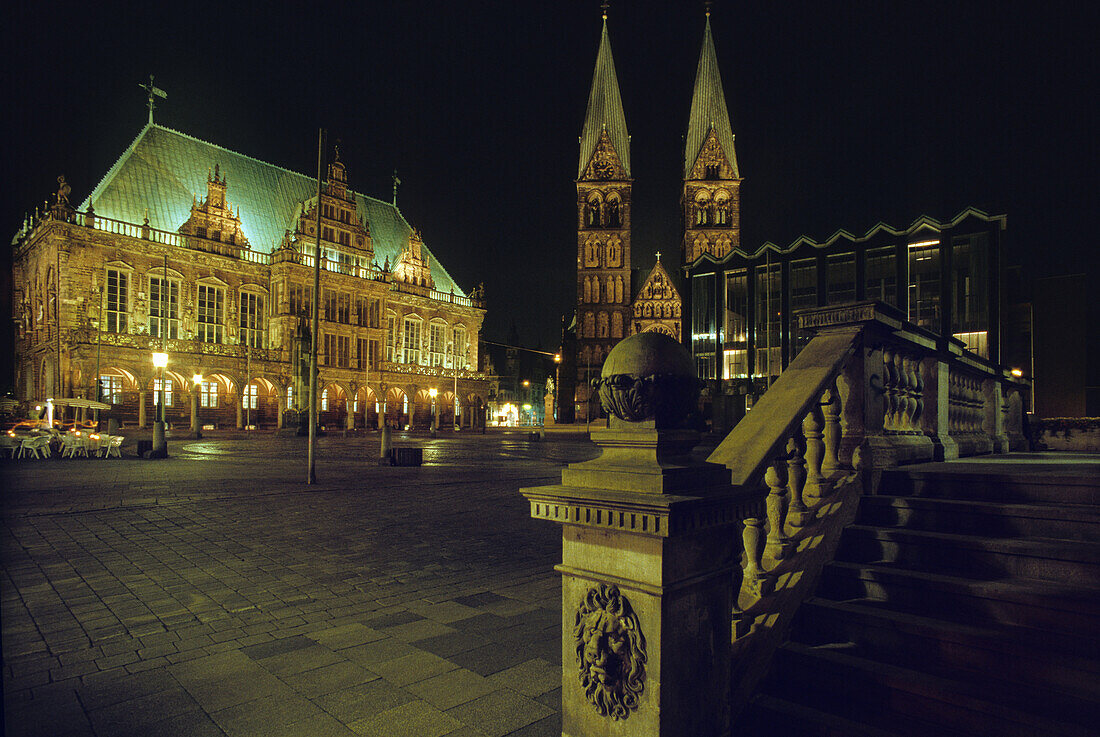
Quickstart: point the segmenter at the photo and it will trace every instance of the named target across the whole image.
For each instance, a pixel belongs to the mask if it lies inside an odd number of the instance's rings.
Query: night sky
[[[109,4],[22,3],[3,12],[6,140],[1,223],[13,234],[23,215],[56,191],[56,176],[65,174],[79,203],[139,132],[147,117],[141,83],[151,72],[168,95],[155,116],[160,124],[308,175],[315,171],[317,126],[324,126],[340,147],[353,189],[388,200],[395,166],[403,183],[397,199],[402,212],[465,290],[484,280],[488,302],[485,338],[506,339],[513,322],[524,345],[556,346],[559,319],[574,303],[576,151],[600,34],[598,1],[256,3],[243,10],[232,3]],[[960,2],[720,2],[715,3],[712,25],[742,171],[742,245],[788,244],[803,233],[822,240],[840,227],[860,234],[880,220],[903,228],[923,213],[946,220],[967,206],[1008,215],[1007,260],[1038,276],[1095,270],[1096,16],[1091,4]],[[702,2],[615,1],[611,4],[609,27],[632,144],[634,265],[648,271],[659,249],[667,262],[678,258],[682,143],[704,22]]]

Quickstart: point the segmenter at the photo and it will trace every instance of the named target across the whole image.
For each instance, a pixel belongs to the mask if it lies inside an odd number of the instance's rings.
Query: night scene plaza
[[[560,547],[556,530],[532,519],[516,488],[558,481],[562,463],[590,458],[595,449],[575,433],[540,443],[514,432],[417,441],[424,449],[424,465],[413,468],[379,466],[377,437],[320,439],[318,483],[306,488],[298,439],[228,437],[171,443],[171,458],[153,462],[135,458],[127,447],[121,460],[70,459],[4,466],[3,605],[5,735],[560,735],[560,578],[554,570]]]
[[[0,661],[4,735],[147,735],[451,737],[1002,737],[1095,735],[1100,696],[1100,301],[1089,296],[1100,275],[1095,235],[1095,20],[1090,6],[985,1],[728,3],[723,1],[420,2],[96,5],[62,1],[4,7],[4,186],[0,217],[11,239],[0,251]]]

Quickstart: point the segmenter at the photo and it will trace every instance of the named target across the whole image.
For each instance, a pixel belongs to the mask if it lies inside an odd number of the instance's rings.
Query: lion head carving
[[[587,698],[601,716],[609,716],[614,719],[625,719],[636,709],[645,684],[646,644],[639,622],[628,601],[614,585],[601,584],[587,591],[576,614],[574,632],[580,682]]]

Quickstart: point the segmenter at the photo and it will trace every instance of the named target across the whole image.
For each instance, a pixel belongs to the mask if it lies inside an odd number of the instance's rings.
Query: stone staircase
[[[863,497],[855,523],[844,530],[835,560],[826,567],[815,595],[801,605],[786,642],[775,652],[769,672],[734,727],[740,734],[868,736],[960,735],[1094,735],[1100,732],[1100,464],[1038,459],[1033,454],[980,461],[927,464],[885,471],[877,495]]]

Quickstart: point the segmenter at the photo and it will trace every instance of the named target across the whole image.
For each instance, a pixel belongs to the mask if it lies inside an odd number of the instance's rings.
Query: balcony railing
[[[278,349],[255,348],[240,344],[210,343],[193,339],[169,339],[164,344],[161,338],[145,334],[118,333],[103,331],[98,333],[94,330],[73,335],[79,343],[129,348],[147,352],[158,351],[165,345],[168,353],[177,355],[196,354],[244,359],[248,357],[255,361],[272,361],[277,362],[282,360],[282,351]]]

